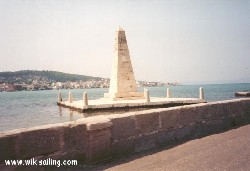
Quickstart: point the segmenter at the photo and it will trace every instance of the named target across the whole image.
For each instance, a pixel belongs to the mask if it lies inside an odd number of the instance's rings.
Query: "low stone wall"
[[[21,129],[0,133],[0,163],[7,159],[28,159],[34,157],[38,159],[45,159],[49,158],[58,159],[77,159],[79,163],[89,163],[98,162],[111,159],[115,157],[146,150],[159,146],[174,144],[186,140],[226,130],[238,126],[250,123],[250,99],[240,99],[234,100],[185,106],[162,109],[155,109],[137,112],[132,112],[123,114],[103,115],[80,119],[76,121],[41,126],[28,129]]]

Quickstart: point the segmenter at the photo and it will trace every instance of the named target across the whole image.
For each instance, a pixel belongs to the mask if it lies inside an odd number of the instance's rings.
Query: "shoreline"
[[[73,123],[73,124],[77,122],[77,120],[86,119],[93,117],[103,116],[106,117],[114,115],[122,115],[126,116],[128,112],[129,113],[144,112],[152,110],[168,110],[179,108],[192,106],[191,107],[194,105],[198,105],[197,106],[206,104],[209,105],[218,104],[216,103],[222,104],[229,103],[233,101],[249,100],[250,102],[250,98],[237,98],[235,99],[225,100],[202,103],[194,104],[190,104],[179,106],[175,106],[164,108],[149,108],[144,110],[126,111],[118,111],[117,113],[103,114],[105,115],[99,114],[101,115],[95,115],[83,118],[80,118],[73,121],[69,121],[57,123],[46,124],[40,125],[24,128],[17,128],[9,130],[4,131],[0,131],[0,135],[6,133],[12,133],[18,131],[16,132],[21,132],[25,130],[28,130],[39,129],[39,127],[51,127],[55,126],[55,127],[64,125],[64,124],[68,125],[67,124]]]
[[[165,109],[152,109],[143,111],[131,112],[120,114],[102,115],[79,119],[75,121],[40,126],[24,129],[17,129],[0,133],[0,140],[1,150],[0,163],[7,159],[23,159],[35,157],[41,159],[51,158],[56,159],[69,158],[78,160],[82,164],[86,164],[97,163],[110,160],[114,157],[118,157],[143,151],[155,148],[162,145],[178,144],[181,141],[185,141],[227,130],[250,123],[250,99],[244,98],[240,99],[198,104],[178,107],[173,107]]]
[[[81,118],[96,115],[94,114],[80,114],[77,112],[69,110],[71,109],[59,108],[56,104],[58,93],[58,91],[48,91],[44,91],[26,92],[5,93],[1,93],[0,98],[0,110],[1,120],[2,124],[0,129],[2,131],[19,128],[24,128],[41,125],[53,123],[68,122],[66,121],[75,120]],[[250,86],[250,84],[242,84],[230,85],[230,84],[226,86],[222,85],[210,85],[204,86],[205,98],[207,102],[215,102],[225,100],[238,99],[240,98],[235,98],[234,92],[246,89]],[[63,101],[67,100],[68,96],[68,91],[72,91],[74,101],[77,100],[81,100],[83,92],[87,91],[89,100],[97,99],[103,97],[103,93],[107,93],[108,89],[99,88],[97,89],[80,89],[62,90],[62,95]],[[184,86],[176,86],[171,88],[172,93],[173,97],[198,97],[198,90],[199,86],[190,86],[186,85]],[[150,95],[154,97],[162,97],[166,96],[166,87],[149,87]],[[105,113],[105,114],[109,114],[109,111]]]

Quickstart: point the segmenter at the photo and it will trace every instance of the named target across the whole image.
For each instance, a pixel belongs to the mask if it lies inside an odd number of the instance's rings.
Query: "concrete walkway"
[[[120,160],[99,168],[95,170],[122,171],[190,171],[199,171],[223,171],[221,170],[230,171],[246,171],[250,170],[250,124],[239,128],[222,133],[209,136],[203,138],[190,141],[183,144],[170,149],[164,149],[152,152],[146,152],[148,153],[134,155],[127,158],[120,159]]]

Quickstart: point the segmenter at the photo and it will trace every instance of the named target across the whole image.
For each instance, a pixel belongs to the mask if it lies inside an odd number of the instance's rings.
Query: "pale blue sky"
[[[101,0],[97,1],[89,0],[0,0],[0,71],[35,70],[52,70],[78,74],[106,77],[110,77],[113,53],[115,30],[120,25],[126,32],[130,54],[137,80],[164,81],[179,81],[183,83],[216,83],[239,82],[250,82],[250,0],[164,0],[160,1],[146,0],[127,1],[123,0]]]

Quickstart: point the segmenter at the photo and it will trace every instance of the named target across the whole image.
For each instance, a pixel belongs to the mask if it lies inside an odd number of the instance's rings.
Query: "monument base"
[[[144,94],[143,92],[128,92],[124,93],[104,93],[104,98],[110,98],[112,100],[134,100],[141,99],[145,99]]]
[[[119,112],[123,111],[135,111],[147,109],[158,108],[164,108],[178,106],[194,104],[201,103],[205,103],[207,102],[203,99],[193,98],[164,98],[150,97],[150,102],[146,102],[146,99],[141,99],[123,100],[125,99],[119,100],[113,100],[109,98],[104,98],[92,100],[88,100],[88,105],[85,105],[84,101],[83,100],[73,101],[71,104],[68,100],[64,101],[61,101],[57,103],[60,106],[66,107],[75,110],[83,112],[90,112],[101,111],[110,113],[111,112],[117,113],[119,110]],[[99,114],[101,113],[96,113]]]

